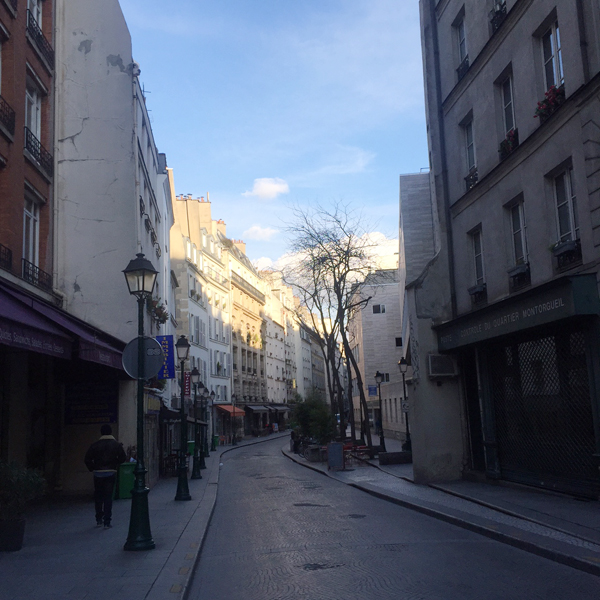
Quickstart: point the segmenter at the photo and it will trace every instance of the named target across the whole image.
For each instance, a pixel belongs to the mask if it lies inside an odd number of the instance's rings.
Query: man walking
[[[96,522],[97,527],[104,525],[105,530],[111,527],[113,493],[118,465],[126,461],[126,456],[122,445],[113,437],[110,425],[102,425],[101,430],[101,437],[89,447],[84,460],[89,471],[94,473],[94,491]]]

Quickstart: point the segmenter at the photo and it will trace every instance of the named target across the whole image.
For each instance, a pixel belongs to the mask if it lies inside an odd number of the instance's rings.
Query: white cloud
[[[262,257],[258,259],[253,261],[254,266],[257,270],[261,270],[266,269],[273,266],[273,264],[274,264],[272,259],[267,257]]]
[[[275,229],[267,227],[262,227],[258,225],[254,225],[248,229],[244,231],[242,235],[244,240],[268,241],[279,232]]]
[[[242,196],[255,196],[261,199],[268,200],[275,199],[278,195],[289,193],[289,186],[285,180],[278,178],[258,178],[254,180],[253,190],[244,192]]]

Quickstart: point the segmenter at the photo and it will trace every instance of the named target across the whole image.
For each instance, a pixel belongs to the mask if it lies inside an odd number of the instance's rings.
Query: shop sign
[[[105,383],[94,381],[92,382],[72,383],[66,384],[65,395],[65,425],[117,423],[118,411],[118,386],[115,382]]]
[[[368,396],[370,397],[374,396],[377,397],[378,395],[377,390],[377,386],[375,385],[368,385]]]
[[[548,323],[576,315],[598,314],[600,307],[596,284],[595,276],[580,276],[561,281],[559,285],[547,286],[535,294],[512,299],[439,327],[438,332],[438,346],[440,351],[445,351]]]
[[[173,379],[176,377],[175,373],[174,350],[173,335],[163,335],[159,336],[156,336],[156,340],[160,343],[164,356],[164,360],[163,365],[157,376],[158,379]]]
[[[67,340],[55,337],[50,334],[30,328],[8,321],[0,320],[0,344],[3,344],[22,349],[67,359],[71,359],[71,343]]]

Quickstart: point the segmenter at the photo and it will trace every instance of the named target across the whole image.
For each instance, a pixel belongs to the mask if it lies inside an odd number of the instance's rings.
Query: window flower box
[[[545,92],[545,98],[541,101],[537,103],[537,107],[533,118],[539,118],[541,123],[544,123],[565,101],[565,94],[564,85],[559,86],[553,85]]]
[[[531,283],[530,271],[530,267],[528,263],[522,263],[510,268],[507,272],[509,279],[509,289],[511,293],[525,287]]]

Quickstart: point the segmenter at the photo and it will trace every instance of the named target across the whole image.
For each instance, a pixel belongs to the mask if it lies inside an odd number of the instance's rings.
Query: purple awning
[[[7,320],[17,323],[22,327],[27,327],[39,337],[43,334],[68,341],[68,355],[47,351],[43,353],[63,356],[67,358],[71,358],[71,346],[74,341],[77,349],[77,356],[83,360],[94,362],[122,370],[122,348],[124,344],[80,321],[61,310],[43,302],[27,294],[0,284],[0,324]],[[26,347],[31,350],[42,352],[43,350],[37,347]],[[14,342],[9,345],[16,346]]]

